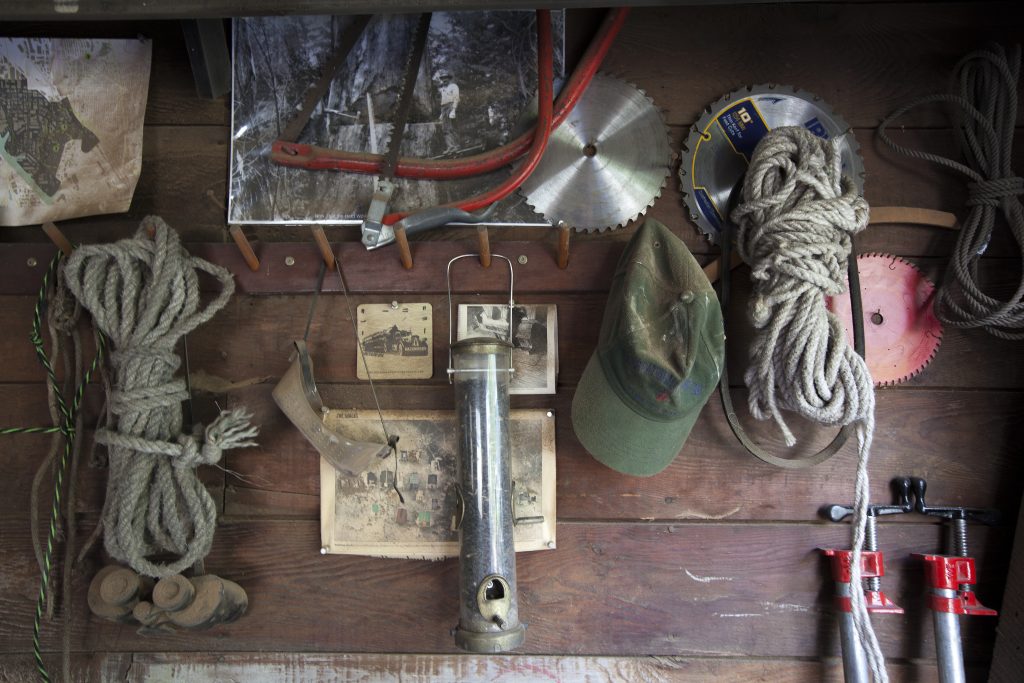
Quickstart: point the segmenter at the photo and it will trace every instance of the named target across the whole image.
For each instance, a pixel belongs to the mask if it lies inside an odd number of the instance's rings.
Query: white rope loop
[[[845,291],[847,262],[852,250],[852,236],[867,227],[869,208],[850,178],[843,176],[840,149],[841,139],[823,140],[802,127],[784,127],[771,130],[757,145],[744,181],[742,202],[732,213],[739,255],[750,265],[754,291],[747,309],[755,331],[750,350],[751,363],[745,375],[750,411],[757,419],[774,419],[790,447],[797,443],[781,413],[788,410],[824,425],[857,424],[859,458],[854,499],[852,589],[853,620],[875,681],[888,681],[883,656],[869,619],[862,587],[861,555],[864,543],[869,489],[867,467],[874,428],[874,385],[864,360],[847,344],[842,324],[825,306],[825,297]]]
[[[110,457],[106,501],[103,516],[105,546],[109,554],[144,575],[161,577],[179,573],[209,554],[216,523],[216,505],[195,472],[196,465],[218,463],[224,450],[254,445],[257,429],[249,424],[249,415],[242,409],[222,412],[200,440],[199,434],[184,434],[181,402],[189,397],[184,380],[172,378],[181,362],[174,350],[180,338],[210,318],[227,303],[235,287],[229,271],[189,255],[176,233],[159,217],[147,217],[133,238],[110,244],[79,247],[68,260],[65,271],[68,285],[114,348],[109,359],[115,375],[107,407],[117,424],[97,431],[96,441],[109,447]],[[199,295],[199,271],[213,275],[222,286],[218,295],[203,307]],[[169,552],[179,557],[167,563],[152,562],[147,556]]]
[[[868,205],[858,194],[852,181],[841,174],[840,140],[824,141],[800,126],[773,130],[759,143],[744,182],[743,202],[731,215],[737,227],[737,250],[750,267],[754,290],[748,311],[756,331],[745,381],[751,390],[750,407],[754,417],[775,419],[790,446],[796,442],[781,413],[781,409],[792,410],[818,423],[831,425],[850,424],[873,412],[864,394],[874,395],[864,362],[846,342],[841,323],[824,307],[824,297],[844,292],[847,258],[852,249],[852,236],[867,227]]]

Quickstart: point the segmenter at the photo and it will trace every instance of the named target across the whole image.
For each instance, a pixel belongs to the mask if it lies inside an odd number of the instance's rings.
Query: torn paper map
[[[142,138],[151,60],[151,44],[149,40],[0,38],[0,226],[30,225],[92,215],[127,211],[141,170]]]

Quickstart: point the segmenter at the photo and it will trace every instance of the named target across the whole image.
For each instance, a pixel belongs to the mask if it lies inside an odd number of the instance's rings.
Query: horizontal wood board
[[[818,657],[838,655],[838,629],[831,615],[832,589],[825,560],[815,548],[843,546],[849,540],[846,528],[828,524],[640,524],[561,523],[556,550],[519,554],[517,564],[521,618],[528,624],[527,641],[519,651],[524,654],[570,654]],[[377,652],[458,652],[448,630],[457,620],[458,563],[321,555],[318,524],[312,520],[240,520],[221,523],[205,569],[238,582],[250,595],[246,617],[207,634],[176,633],[151,637],[137,635],[132,627],[90,619],[81,598],[76,601],[72,632],[72,649],[95,651],[160,651],[215,647],[220,651],[283,650]],[[922,566],[910,554],[934,549],[942,536],[937,526],[905,525],[886,527],[881,538],[888,552],[886,591],[908,611],[904,617],[876,618],[879,634],[888,657],[930,659],[934,646],[921,583]],[[7,553],[2,561],[7,584],[0,598],[0,650],[13,653],[25,649],[37,586],[27,555]],[[978,530],[980,595],[992,604],[1006,571],[1009,538],[1000,530]],[[996,620],[965,620],[963,630],[968,661],[983,662],[990,656]],[[26,524],[0,521],[6,544],[27,548]],[[44,636],[48,650],[60,644],[58,628],[48,628]],[[91,572],[80,573],[76,593],[82,595]]]
[[[512,406],[548,408],[557,414],[559,548],[519,559],[524,617],[530,624],[523,657],[485,658],[457,656],[447,631],[455,622],[456,565],[318,556],[316,455],[276,411],[268,393],[288,361],[288,345],[303,327],[319,257],[303,228],[248,227],[264,267],[249,274],[227,241],[225,220],[229,103],[196,98],[178,22],[114,23],[5,23],[5,35],[145,35],[154,39],[154,64],[146,120],[143,172],[131,209],[125,215],[79,219],[62,225],[75,242],[105,241],[131,235],[144,215],[158,212],[206,257],[227,259],[244,293],[189,339],[190,365],[203,419],[220,406],[248,405],[263,427],[259,448],[235,452],[201,475],[223,515],[208,569],[238,580],[249,592],[252,612],[238,623],[206,633],[141,639],[130,628],[95,622],[83,608],[84,589],[98,558],[77,576],[72,646],[90,680],[319,679],[367,671],[384,680],[532,680],[542,675],[558,680],[841,680],[826,567],[814,554],[816,544],[846,545],[847,528],[814,520],[819,504],[850,501],[854,456],[851,445],[825,465],[807,472],[776,471],[751,459],[732,441],[714,395],[682,453],[662,474],[645,480],[620,476],[593,460],[576,441],[569,417],[572,393],[595,344],[611,269],[632,229],[575,237],[569,271],[554,269],[554,235],[539,229],[512,229],[492,232],[495,248],[528,259],[515,267],[520,301],[559,304],[561,373],[555,397],[515,397]],[[820,3],[791,5],[635,9],[604,68],[640,86],[662,107],[676,149],[703,107],[742,84],[767,81],[797,85],[825,98],[852,125],[865,162],[867,199],[875,206],[910,205],[963,213],[963,179],[883,150],[874,133],[879,119],[910,97],[942,90],[958,57],[990,39],[1016,38],[1024,25],[1012,3]],[[1023,368],[1016,345],[978,333],[948,330],[934,363],[906,386],[879,391],[878,429],[872,467],[872,498],[886,502],[890,476],[913,473],[929,478],[931,501],[1001,508],[1009,519],[995,530],[972,529],[972,545],[982,564],[981,600],[999,607],[1021,484],[1019,457]],[[45,423],[45,388],[26,336],[37,283],[52,251],[34,228],[1,231],[0,266],[0,354],[0,424]],[[23,671],[37,578],[27,528],[31,478],[49,443],[46,436],[17,436],[0,443],[11,467],[0,487],[1,617],[4,671]],[[393,248],[367,254],[351,228],[330,228],[354,290],[353,305],[418,296],[434,305],[436,339],[444,336],[443,263],[472,248],[473,230],[447,229],[413,241],[416,268],[404,273]],[[930,622],[921,608],[920,572],[907,553],[939,548],[940,530],[925,519],[907,517],[881,526],[889,573],[884,586],[909,612],[901,621],[878,618],[895,680],[935,680]],[[351,326],[330,276],[310,335],[318,375],[328,405],[370,407],[367,385],[355,381]],[[937,276],[953,245],[954,231],[878,224],[858,238],[859,250],[897,253]],[[449,408],[442,347],[430,382],[385,384],[378,389],[388,408]],[[925,108],[907,115],[893,135],[913,146],[955,156],[953,137],[942,110]],[[703,262],[718,252],[687,220],[674,170],[650,214],[671,228]],[[81,533],[93,528],[101,506],[105,471],[82,464],[78,492]],[[965,624],[972,681],[986,675],[996,623],[978,619]],[[1003,231],[990,244],[985,268],[996,286],[1014,281],[1016,247]],[[746,276],[738,272],[737,305],[729,314],[733,367],[740,372],[747,332],[740,332]],[[492,293],[504,286],[503,279],[473,265],[457,275],[457,291]],[[569,54],[579,54],[600,12],[570,14]],[[43,642],[54,668],[60,628],[46,623]],[[821,444],[831,430],[797,429],[802,448]],[[782,447],[773,425],[756,424],[754,434],[773,449]],[[94,418],[103,400],[91,387],[85,413]],[[1014,168],[1022,166],[1024,146],[1017,135]],[[385,653],[433,652],[413,658]]]
[[[839,658],[826,658],[816,661],[757,658],[734,659],[669,656],[618,657],[602,656],[367,654],[267,652],[237,654],[177,652],[107,653],[75,654],[72,659],[73,683],[104,683],[115,679],[133,683],[170,683],[184,679],[197,683],[222,683],[226,680],[242,680],[254,683],[311,683],[328,680],[340,683],[361,683],[368,680],[383,683],[514,683],[539,680],[566,683],[595,683],[599,681],[644,681],[648,683],[695,683],[709,680],[736,683],[812,680],[824,683],[839,683],[844,679]],[[936,667],[927,661],[896,661],[887,666],[892,682],[935,683],[938,679]],[[36,670],[30,656],[0,655],[0,666],[11,680],[29,680]],[[967,680],[971,683],[985,681],[985,669],[976,665],[967,666]],[[46,653],[43,661],[56,665],[57,655]]]

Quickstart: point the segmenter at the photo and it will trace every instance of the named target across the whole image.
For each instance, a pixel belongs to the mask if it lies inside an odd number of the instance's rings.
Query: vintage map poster
[[[141,170],[142,140],[151,58],[151,44],[149,40],[0,38],[0,226],[28,225],[92,215],[127,211]]]
[[[385,411],[383,416],[390,432],[399,435],[398,462],[392,457],[382,460],[378,468],[357,477],[341,474],[321,458],[321,534],[323,550],[329,553],[420,559],[440,559],[459,555],[458,532],[452,527],[455,510],[454,484],[457,478],[457,437],[454,411]],[[513,512],[517,552],[555,548],[556,509],[555,504],[555,420],[551,411],[535,410],[511,410],[510,419],[513,490]],[[381,438],[380,418],[375,411],[329,410],[323,419],[328,426],[354,440],[375,440]]]
[[[337,48],[351,16],[236,17],[233,24],[233,99],[228,222],[235,224],[359,224],[371,200],[374,178],[368,175],[283,167],[270,160],[270,147],[300,109],[304,94],[318,79]],[[537,61],[535,11],[433,12],[401,146],[403,155],[439,159],[472,155],[500,146],[515,137],[521,116],[535,98]],[[418,15],[376,15],[364,31],[299,137],[297,142],[328,148],[384,154],[391,136],[391,128]],[[424,208],[475,195],[504,181],[510,169],[504,168],[483,176],[440,182],[397,178],[392,210]],[[515,192],[497,206],[491,224],[549,225]],[[564,72],[564,11],[552,11],[556,86]]]

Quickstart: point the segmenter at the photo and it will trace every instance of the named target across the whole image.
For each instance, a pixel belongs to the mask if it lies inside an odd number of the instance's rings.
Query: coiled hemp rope
[[[847,344],[842,324],[826,307],[824,297],[844,292],[846,264],[852,250],[852,236],[867,227],[869,208],[850,178],[842,175],[840,139],[823,140],[802,127],[784,127],[771,130],[757,146],[744,180],[742,203],[732,212],[738,252],[750,268],[754,288],[747,310],[756,331],[750,351],[751,363],[745,375],[751,413],[758,419],[774,418],[790,447],[796,442],[781,413],[790,410],[823,425],[856,425],[859,458],[855,483],[851,603],[855,626],[875,681],[887,681],[884,658],[868,616],[861,580],[861,556],[865,539],[869,485],[867,469],[874,429],[874,385],[864,360]]]
[[[981,328],[998,338],[1024,340],[1024,279],[1019,283],[1012,295],[1003,300],[983,292],[978,277],[979,265],[992,237],[1000,214],[1017,244],[1019,255],[1024,259],[1024,211],[1020,198],[1024,191],[1024,178],[1014,174],[1010,166],[1017,113],[1017,93],[1021,64],[1020,45],[1008,50],[996,45],[966,55],[955,67],[949,93],[920,98],[894,111],[879,125],[878,134],[884,143],[900,154],[938,164],[968,177],[968,212],[961,225],[952,258],[934,303],[935,315],[945,324],[960,328]],[[950,104],[960,148],[966,160],[965,164],[934,154],[908,148],[894,142],[887,133],[887,126],[911,109],[931,101]]]
[[[182,572],[209,554],[216,523],[216,506],[195,472],[196,465],[217,463],[225,449],[251,446],[258,430],[249,424],[249,415],[242,409],[223,412],[206,430],[202,443],[197,434],[183,434],[181,402],[189,397],[184,379],[171,379],[181,362],[174,349],[179,339],[210,318],[227,303],[235,288],[229,271],[192,256],[182,247],[178,236],[160,217],[146,217],[134,237],[107,245],[81,246],[73,252],[64,270],[71,292],[93,316],[94,324],[110,340],[113,380],[107,408],[116,423],[96,432],[96,441],[108,446],[110,456],[106,499],[103,515],[105,549],[113,558],[126,563],[141,574],[158,578]],[[204,307],[200,307],[199,273],[204,272],[219,280],[221,291]],[[156,553],[174,553],[178,558],[165,563],[149,559]]]

